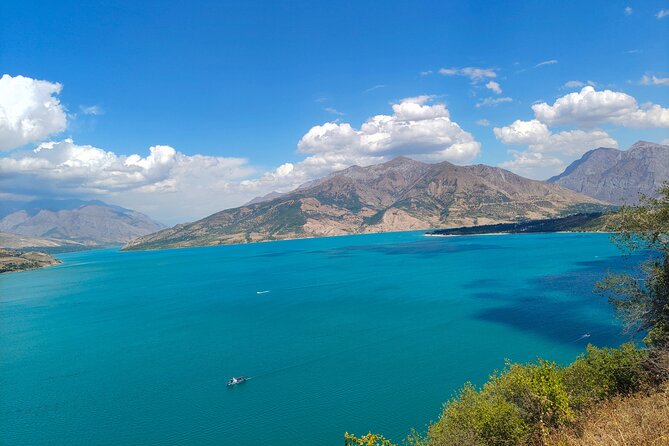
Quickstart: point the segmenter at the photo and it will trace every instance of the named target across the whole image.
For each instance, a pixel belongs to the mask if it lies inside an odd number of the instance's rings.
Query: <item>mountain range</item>
[[[429,164],[402,157],[381,164],[365,167],[354,166],[309,183],[289,193],[236,208],[222,211],[192,223],[178,225],[131,241],[123,249],[152,249],[225,244],[296,238],[462,226],[502,223],[559,216],[585,210],[599,210],[607,206],[604,202],[553,184],[527,179],[503,169],[484,165],[458,166],[447,162]]]
[[[123,244],[134,238],[157,231],[165,227],[142,213],[97,201],[69,200],[38,200],[28,202],[6,201],[0,202],[0,246],[19,248],[30,246],[37,247],[50,247],[70,245],[85,245],[98,246]]]
[[[669,181],[669,146],[643,141],[639,141],[624,151],[612,148],[598,148],[585,153],[582,158],[572,163],[563,173],[548,180],[549,183],[556,184],[586,195],[614,204],[620,205],[625,204],[632,205],[637,203],[641,194],[652,197],[656,195],[658,190],[663,183]]]

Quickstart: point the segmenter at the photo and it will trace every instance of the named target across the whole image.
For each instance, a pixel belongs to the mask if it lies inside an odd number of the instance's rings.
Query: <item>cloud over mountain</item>
[[[564,168],[569,161],[593,148],[600,147],[618,148],[618,143],[605,131],[595,127],[604,125],[634,128],[669,128],[669,109],[656,104],[648,103],[639,105],[634,97],[625,93],[608,90],[596,90],[592,85],[582,87],[580,91],[567,94],[559,98],[551,105],[545,102],[536,103],[531,107],[535,118],[527,121],[517,120],[510,125],[493,129],[496,138],[504,144],[520,146],[527,146],[526,150],[511,150],[512,159],[499,164],[501,166],[533,178],[544,178],[557,173]],[[577,128],[555,132],[550,128],[567,126]]]
[[[597,91],[593,86],[584,86],[580,92],[573,92],[559,98],[551,105],[544,102],[532,105],[536,119],[549,125],[575,125],[584,127],[607,123],[636,128],[669,127],[669,109],[651,103],[639,105],[635,98],[625,93],[608,90]]]

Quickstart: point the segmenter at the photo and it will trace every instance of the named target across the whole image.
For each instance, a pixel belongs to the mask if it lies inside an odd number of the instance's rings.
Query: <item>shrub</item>
[[[531,427],[533,437],[544,436],[547,427],[554,427],[572,422],[575,416],[570,404],[570,397],[564,382],[563,369],[553,362],[538,360],[537,363],[507,365],[507,371],[494,377],[484,386],[484,391],[496,395],[511,403],[518,408],[520,414],[525,423]]]
[[[565,370],[565,380],[572,396],[573,405],[580,410],[596,402],[617,394],[628,394],[639,390],[648,380],[648,375],[644,367],[649,353],[645,350],[640,350],[632,343],[626,343],[617,348],[598,348],[588,344],[586,353],[581,355],[569,366]]]
[[[527,437],[529,430],[528,426],[523,420],[517,407],[500,396],[483,391],[479,393],[472,384],[468,382],[456,397],[446,404],[440,420],[431,426],[428,432],[428,444],[438,446],[456,445],[461,446],[495,445],[516,445]]]

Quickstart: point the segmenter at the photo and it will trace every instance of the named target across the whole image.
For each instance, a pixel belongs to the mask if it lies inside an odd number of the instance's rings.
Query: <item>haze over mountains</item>
[[[365,167],[354,166],[321,179],[276,198],[222,211],[195,222],[181,225],[139,238],[126,245],[125,249],[150,249],[251,242],[280,239],[463,226],[509,222],[550,217],[588,209],[600,209],[606,204],[600,201],[558,186],[525,178],[500,168],[481,165],[457,166],[447,162],[428,164],[400,157],[382,164]]]
[[[89,245],[93,246],[122,244],[134,238],[160,230],[165,227],[142,213],[116,206],[109,205],[100,201],[64,200],[38,200],[27,202],[5,201],[0,202],[0,246],[20,248],[29,246],[40,247],[50,247],[72,245]]]
[[[553,183],[598,199],[619,205],[626,204],[637,204],[641,193],[647,196],[655,196],[660,186],[665,182],[669,181],[669,146],[643,141],[639,141],[625,151],[611,148],[600,148],[589,151],[580,159],[574,162],[561,174],[549,179],[548,182]]]

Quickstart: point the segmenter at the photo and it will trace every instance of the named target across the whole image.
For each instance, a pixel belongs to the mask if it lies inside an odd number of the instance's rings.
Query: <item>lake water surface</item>
[[[362,434],[374,430],[397,440],[438,416],[442,404],[467,380],[481,384],[491,372],[504,366],[504,360],[530,361],[539,356],[567,364],[590,342],[600,346],[617,345],[626,340],[605,299],[592,293],[593,284],[609,269],[631,266],[605,234],[548,234],[425,238],[420,231],[150,252],[93,251],[58,255],[65,263],[52,268],[0,276],[0,445],[340,445],[345,431]],[[253,379],[234,388],[226,388],[226,380],[235,375],[247,375]]]

